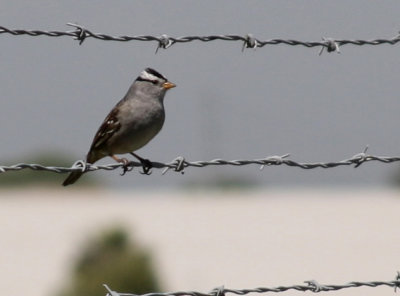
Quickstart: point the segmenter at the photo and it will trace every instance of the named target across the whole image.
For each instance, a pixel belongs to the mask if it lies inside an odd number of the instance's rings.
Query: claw
[[[119,158],[114,155],[110,155],[114,160],[120,163],[122,163],[122,167],[123,171],[120,175],[122,176],[126,174],[126,172],[129,172],[133,170],[133,168],[134,167],[130,166],[130,161],[128,159],[124,158]]]
[[[151,170],[153,167],[152,163],[149,159],[145,159],[141,157],[133,152],[130,152],[131,156],[132,155],[139,160],[142,165],[142,167],[143,171],[139,173],[149,175],[152,173]]]
[[[129,172],[133,170],[133,167],[129,165],[130,163],[131,162],[127,159],[125,158],[121,158],[119,162],[121,162],[123,166],[122,165],[123,172],[119,175],[121,176],[123,176],[127,173],[125,172]]]
[[[152,171],[150,170],[154,167],[153,166],[150,160],[148,159],[140,159],[140,163],[141,161],[143,171],[139,173],[146,175],[151,175]]]

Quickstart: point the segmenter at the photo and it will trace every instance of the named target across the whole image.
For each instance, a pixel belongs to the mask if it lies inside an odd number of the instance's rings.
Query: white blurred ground
[[[314,279],[323,284],[341,284],[351,281],[394,280],[396,273],[400,268],[400,192],[371,190],[306,190],[230,192],[192,192],[188,191],[160,193],[138,192],[102,192],[65,190],[43,191],[38,189],[22,191],[0,191],[0,295],[10,295],[49,296],[63,281],[68,272],[75,255],[87,236],[99,230],[104,226],[119,224],[127,226],[140,243],[153,251],[155,262],[166,290],[197,290],[206,292],[215,287],[223,285],[228,288],[249,288],[301,284],[306,280]],[[346,289],[338,292],[328,292],[333,295],[393,295],[393,290],[387,287]],[[283,295],[301,295],[304,293],[293,291]]]

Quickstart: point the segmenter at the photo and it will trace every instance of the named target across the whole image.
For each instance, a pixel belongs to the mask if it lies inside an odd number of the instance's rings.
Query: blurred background
[[[64,189],[60,184],[67,175],[41,172],[23,171],[0,174],[0,265],[0,292],[16,294],[29,293],[36,296],[104,295],[103,282],[119,292],[142,293],[156,291],[197,289],[205,292],[223,284],[234,289],[299,283],[311,279],[329,283],[363,280],[393,279],[400,259],[400,240],[395,232],[398,226],[400,170],[398,165],[369,162],[356,169],[349,167],[307,170],[283,166],[267,167],[260,171],[259,166],[190,168],[184,174],[154,170],[151,176],[140,175],[137,169],[121,177],[121,170],[87,173],[78,183]],[[168,162],[181,155],[189,161],[216,159],[253,159],[290,153],[292,159],[301,162],[326,162],[343,160],[361,152],[369,144],[368,154],[398,156],[399,139],[392,134],[399,121],[398,79],[400,71],[399,45],[343,46],[340,54],[325,52],[319,57],[320,48],[279,45],[243,50],[240,42],[194,42],[174,45],[155,54],[157,44],[149,42],[107,42],[88,38],[82,45],[68,37],[35,37],[0,34],[0,111],[0,165],[9,165],[24,162],[55,166],[69,166],[85,156],[97,129],[108,112],[125,94],[131,83],[146,66],[155,68],[179,86],[168,93],[165,100],[166,122],[160,134],[137,154],[154,161]],[[246,35],[250,33],[260,40],[276,38],[318,42],[323,37],[342,39],[389,39],[399,34],[399,1],[178,1],[53,1],[0,1],[0,25],[11,29],[72,30],[65,23],[77,23],[96,33],[114,35],[166,35],[173,36],[228,34]],[[378,295],[379,289],[344,291],[349,295]],[[111,159],[102,159],[101,164],[113,163]]]

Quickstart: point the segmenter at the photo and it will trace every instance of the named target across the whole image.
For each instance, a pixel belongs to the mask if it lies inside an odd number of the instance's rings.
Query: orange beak
[[[163,85],[164,88],[167,89],[173,88],[177,86],[173,83],[169,82],[165,82]]]

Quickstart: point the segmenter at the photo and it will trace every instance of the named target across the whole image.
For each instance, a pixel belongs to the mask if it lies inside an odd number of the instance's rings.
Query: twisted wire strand
[[[67,25],[73,27],[75,30],[67,31],[48,31],[36,30],[10,29],[0,25],[0,34],[9,34],[15,36],[27,35],[34,37],[38,36],[59,37],[68,36],[78,40],[81,45],[85,39],[90,38],[106,41],[118,41],[122,42],[133,41],[147,41],[158,42],[157,52],[159,48],[166,49],[175,44],[180,43],[186,43],[196,41],[206,42],[217,41],[239,41],[243,43],[243,48],[256,48],[263,47],[267,45],[279,45],[281,44],[293,46],[301,46],[309,48],[316,47],[321,47],[329,52],[340,52],[339,47],[345,45],[354,45],[358,46],[369,45],[380,45],[385,44],[394,45],[400,42],[400,34],[392,38],[387,39],[381,38],[370,40],[362,40],[358,39],[348,40],[344,39],[322,38],[322,41],[302,41],[290,39],[283,39],[279,38],[266,40],[262,40],[255,38],[251,33],[244,36],[238,35],[221,35],[199,36],[193,36],[171,37],[165,34],[159,36],[145,35],[129,36],[125,35],[119,36],[113,36],[101,33],[95,33],[78,24],[68,23]]]
[[[305,170],[320,168],[327,169],[342,166],[351,166],[358,167],[364,163],[369,162],[378,162],[387,164],[400,161],[400,157],[377,156],[366,154],[367,148],[364,151],[355,155],[350,158],[335,162],[322,162],[308,163],[298,162],[294,160],[288,159],[289,154],[278,156],[271,156],[264,158],[248,160],[231,160],[215,159],[208,161],[187,161],[184,157],[180,156],[171,161],[166,163],[160,162],[151,162],[153,168],[159,169],[163,169],[163,174],[170,170],[183,173],[186,168],[190,167],[203,168],[209,166],[234,166],[259,165],[261,170],[266,166],[274,166],[285,165],[291,167],[297,167]],[[74,171],[78,171],[89,172],[99,170],[114,170],[123,167],[125,171],[129,171],[136,167],[142,167],[141,162],[131,161],[125,166],[119,163],[103,165],[95,165],[86,163],[82,160],[78,160],[70,167],[45,166],[38,164],[34,164],[20,163],[12,165],[0,165],[0,174],[12,171],[17,171],[27,169],[38,171],[47,171],[57,173],[68,173]]]
[[[224,296],[228,293],[239,295],[244,295],[252,293],[283,292],[290,290],[294,290],[303,292],[307,291],[316,292],[322,292],[335,291],[348,288],[368,287],[373,288],[383,286],[394,287],[396,289],[400,287],[400,277],[398,272],[395,280],[391,281],[374,281],[364,282],[354,281],[340,285],[335,284],[325,285],[320,284],[314,280],[305,281],[305,285],[277,286],[279,287],[261,287],[250,289],[228,289],[223,286],[214,289],[207,293],[195,291],[186,291],[149,293],[140,295],[128,293],[121,293],[114,291],[108,286],[105,284],[103,285],[108,292],[105,296]]]

